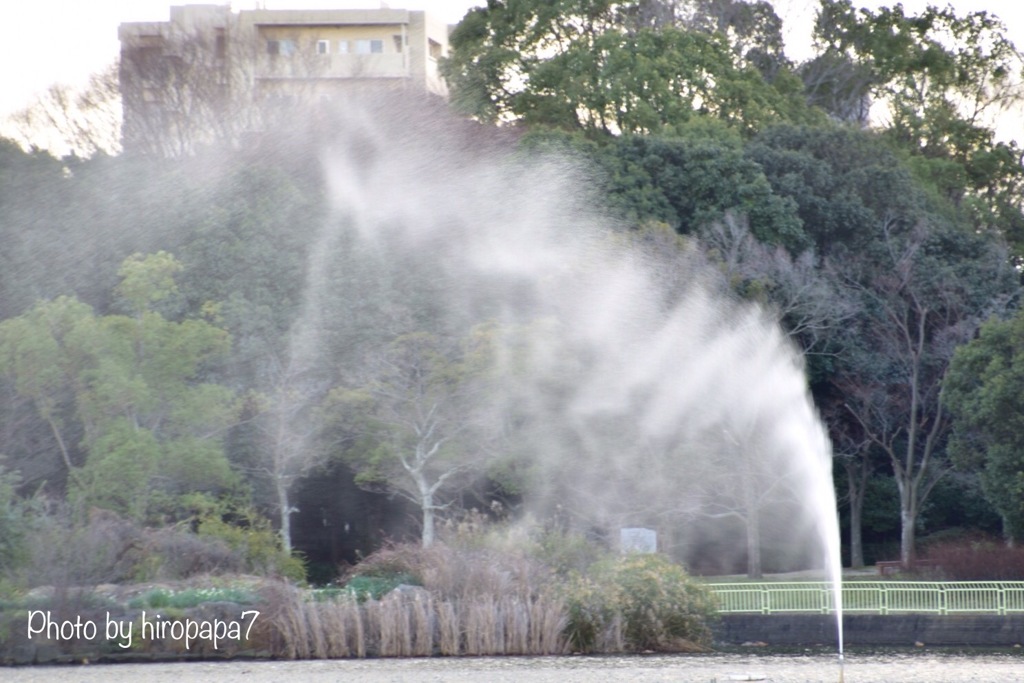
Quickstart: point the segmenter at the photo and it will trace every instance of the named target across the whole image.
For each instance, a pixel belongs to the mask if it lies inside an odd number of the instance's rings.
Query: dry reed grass
[[[437,605],[438,653],[444,656],[458,656],[461,652],[461,624],[457,608],[450,602],[445,602]]]
[[[369,599],[361,603],[353,597],[342,595],[330,601],[317,602],[305,591],[281,583],[263,592],[271,629],[274,654],[286,658],[298,659],[315,658],[489,655],[512,654],[519,655],[564,653],[567,647],[562,634],[565,623],[565,610],[563,602],[544,593],[525,601],[516,596],[483,596],[461,599],[439,599],[423,588],[398,589],[377,600]]]
[[[271,621],[276,632],[276,654],[286,658],[403,657],[416,656],[501,655],[557,654],[567,651],[561,634],[564,624],[562,604],[542,599],[526,605],[510,598],[481,599],[456,603],[445,601],[385,598],[362,603],[346,598],[320,603],[295,595],[287,602],[279,605]]]

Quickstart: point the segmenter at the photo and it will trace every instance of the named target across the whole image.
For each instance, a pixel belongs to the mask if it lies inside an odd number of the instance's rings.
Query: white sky
[[[4,9],[5,37],[0,43],[0,117],[27,105],[35,94],[58,82],[72,84],[84,82],[89,74],[100,70],[118,54],[117,27],[123,21],[167,21],[171,4],[186,4],[186,0],[21,0]],[[807,41],[818,0],[774,0],[774,5],[787,26],[787,51],[791,58],[799,59],[806,55],[799,45]],[[960,13],[985,9],[1004,19],[1017,46],[1024,50],[1024,4],[1019,0],[950,0]],[[426,9],[452,24],[458,22],[469,7],[485,4],[483,0],[389,0],[390,7],[405,9]],[[266,9],[374,8],[382,4],[375,0],[261,0]],[[927,0],[902,0],[908,12],[920,11],[928,4]],[[875,8],[895,3],[883,0],[855,0],[855,5]],[[256,8],[258,0],[233,0],[235,10]],[[945,0],[934,0],[930,4],[945,5]],[[207,0],[216,5],[218,0]]]

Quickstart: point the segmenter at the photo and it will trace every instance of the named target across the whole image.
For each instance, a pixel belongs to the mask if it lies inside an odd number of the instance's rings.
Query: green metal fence
[[[914,612],[943,614],[972,613],[1006,614],[1024,612],[1024,582],[960,582],[853,581],[844,583],[842,590],[843,613],[870,613],[881,614]],[[712,583],[707,585],[718,598],[720,613],[754,613],[769,614],[786,612],[829,613],[835,610],[832,586],[829,582],[763,582],[759,583]]]

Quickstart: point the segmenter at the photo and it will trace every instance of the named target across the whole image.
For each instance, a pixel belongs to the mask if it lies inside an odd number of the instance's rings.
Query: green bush
[[[281,547],[280,538],[268,520],[248,505],[231,500],[221,501],[209,500],[206,505],[199,506],[195,519],[199,537],[216,539],[224,542],[230,549],[245,559],[246,571],[263,575],[276,575],[298,583],[304,583],[306,579],[305,565],[301,557],[285,553]]]
[[[189,608],[210,602],[232,602],[243,605],[256,604],[257,596],[250,590],[231,587],[215,588],[190,588],[179,591],[159,588],[148,592],[135,598],[128,603],[131,608]]]
[[[568,578],[564,588],[567,614],[566,624],[563,633],[571,651],[589,653],[621,648],[613,646],[609,648],[608,640],[619,640],[614,632],[617,626],[615,618],[617,597],[609,592],[610,586],[582,575],[577,574]]]
[[[403,573],[387,576],[355,576],[346,583],[346,589],[361,602],[369,598],[377,600],[393,590],[400,585],[420,585],[418,580],[410,574]]]
[[[30,521],[28,515],[28,505],[17,496],[15,489],[19,482],[17,474],[8,470],[0,463],[0,588],[5,576],[10,576],[14,570],[26,564],[29,559],[29,550],[27,539],[30,532]]]
[[[623,618],[625,641],[629,649],[640,650],[679,649],[688,643],[697,647],[704,647],[710,643],[710,631],[706,622],[714,613],[713,599],[707,590],[695,584],[681,567],[658,555],[628,555],[616,564],[613,575],[619,591],[619,608]]]
[[[560,575],[566,576],[576,572],[586,572],[592,565],[609,559],[614,556],[607,549],[587,539],[583,535],[552,531],[548,531],[539,535],[536,544],[536,550],[538,557]]]
[[[424,586],[422,571],[430,551],[417,544],[394,544],[382,548],[360,562],[348,576],[344,584],[344,590],[362,602],[369,598],[378,600],[401,584]]]
[[[565,584],[568,618],[565,634],[572,650],[584,652],[624,649],[630,651],[674,651],[703,649],[711,642],[708,621],[714,614],[714,602],[709,592],[691,580],[682,568],[661,555],[629,555],[599,563],[591,568],[589,576],[575,575]]]

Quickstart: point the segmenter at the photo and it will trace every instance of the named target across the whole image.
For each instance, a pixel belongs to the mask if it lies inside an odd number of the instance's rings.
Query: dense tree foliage
[[[1018,241],[1020,236],[1022,166],[1018,142],[997,141],[993,128],[995,117],[1019,101],[1023,58],[1008,37],[1005,24],[988,11],[976,11],[960,17],[953,10],[930,7],[918,15],[907,15],[900,4],[876,11],[855,10],[850,0],[824,0],[816,24],[816,36],[822,47],[819,61],[848,65],[855,97],[876,101],[886,109],[884,134],[891,137],[902,150],[918,158],[913,167],[956,204],[962,204],[978,229],[998,230]]]
[[[946,202],[933,196],[887,146],[884,138],[847,130],[777,128],[759,137],[750,148],[777,192],[794,198],[824,270],[837,285],[835,304],[853,307],[854,315],[830,334],[826,347],[834,356],[819,360],[820,376],[812,377],[820,403],[827,406],[836,443],[851,474],[864,479],[874,468],[875,449],[881,449],[895,476],[901,500],[904,560],[912,554],[918,514],[930,491],[948,468],[943,445],[950,429],[937,398],[953,348],[967,340],[981,319],[1005,305],[1016,288],[1015,277],[999,242],[969,233]]]
[[[751,230],[760,241],[774,245],[782,245],[797,253],[808,245],[793,202],[789,198],[774,192],[760,165],[746,156],[740,139],[725,129],[715,125],[687,127],[682,135],[669,137],[632,135],[617,137],[601,145],[570,138],[568,143],[592,159],[600,175],[602,193],[609,207],[625,219],[637,225],[653,221],[664,222],[683,235],[696,235],[709,225],[724,218],[727,212],[741,213],[747,218]],[[534,138],[552,144],[566,139],[551,134]]]
[[[803,105],[799,80],[790,73],[781,51],[777,18],[767,4],[694,2],[693,6],[645,1],[620,3],[603,0],[570,0],[554,3],[525,0],[497,1],[470,11],[451,36],[453,55],[442,65],[457,107],[487,122],[514,121],[593,134],[621,133],[652,134],[667,132],[694,118],[711,117],[747,131],[775,121],[813,118],[813,113]]]
[[[943,400],[953,414],[956,431],[949,447],[955,460],[963,469],[979,471],[984,492],[1002,517],[1004,534],[1017,543],[1024,537],[1024,462],[1021,455],[1021,421],[1024,409],[1021,405],[1021,388],[1024,384],[1022,360],[1022,316],[1019,312],[1010,320],[994,319],[983,325],[977,338],[958,348],[953,358],[943,392]]]
[[[223,449],[224,435],[238,411],[230,389],[201,380],[202,369],[229,350],[227,333],[201,320],[170,321],[153,309],[175,293],[173,276],[181,267],[168,253],[161,252],[152,256],[126,259],[117,292],[130,314],[96,316],[88,306],[68,296],[40,303],[25,314],[0,323],[3,372],[13,380],[16,392],[32,401],[40,419],[47,423],[70,480],[70,497],[80,499],[88,506],[97,506],[140,519],[148,515],[176,514],[174,497],[199,491],[221,492],[231,487],[233,476]]]

